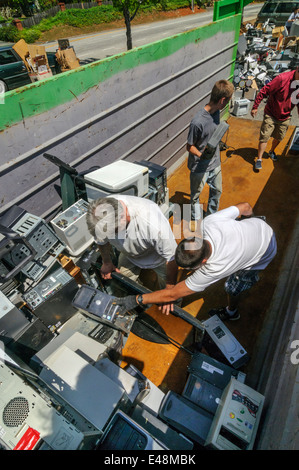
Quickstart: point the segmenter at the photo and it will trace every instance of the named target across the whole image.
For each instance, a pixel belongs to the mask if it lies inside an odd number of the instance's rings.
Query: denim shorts
[[[259,278],[259,270],[247,270],[243,269],[238,271],[230,276],[228,278],[225,283],[225,290],[229,295],[236,296],[242,292],[249,289],[258,282]]]

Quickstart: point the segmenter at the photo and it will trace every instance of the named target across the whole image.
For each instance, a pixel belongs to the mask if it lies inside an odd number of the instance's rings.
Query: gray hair
[[[115,234],[117,233],[120,219],[124,212],[122,205],[118,200],[112,197],[106,197],[97,199],[91,202],[89,205],[87,213],[86,221],[89,232],[99,241],[104,241],[115,238]]]

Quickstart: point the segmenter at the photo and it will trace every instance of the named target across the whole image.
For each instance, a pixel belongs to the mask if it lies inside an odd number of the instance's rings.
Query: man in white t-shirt
[[[177,268],[175,260],[175,252],[177,245],[168,220],[162,212],[158,205],[152,201],[142,198],[126,195],[114,195],[98,199],[90,203],[87,215],[87,223],[89,230],[94,236],[98,244],[103,263],[101,269],[101,274],[104,279],[110,279],[112,271],[117,271],[138,282],[142,270],[151,269],[157,272],[160,288],[171,287],[176,284]],[[111,257],[111,244],[120,253],[117,268],[113,263]]]
[[[162,290],[140,296],[128,296],[123,299],[118,299],[120,304],[132,308],[137,305],[142,305],[156,303],[173,302],[179,298],[198,292],[202,292],[210,285],[226,277],[225,289],[228,296],[228,306],[220,309],[215,309],[209,314],[217,314],[221,320],[237,320],[239,316],[237,305],[240,293],[249,288],[259,280],[258,273],[268,265],[275,255],[277,250],[275,236],[271,227],[263,219],[256,217],[252,217],[253,213],[250,203],[240,203],[208,216],[203,221],[203,238],[193,238],[181,240],[177,248],[175,258],[178,266],[194,271],[187,279],[179,283],[171,290]],[[244,220],[235,220],[241,216],[246,216]]]

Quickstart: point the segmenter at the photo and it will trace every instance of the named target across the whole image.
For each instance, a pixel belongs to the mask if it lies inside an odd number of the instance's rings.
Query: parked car
[[[288,19],[291,14],[296,7],[299,6],[299,0],[295,1],[287,1],[271,0],[265,2],[257,16],[257,20],[256,23],[265,23],[266,20],[269,19],[269,22],[275,24],[275,26],[284,26]]]
[[[31,81],[26,67],[20,56],[16,52],[13,48],[12,49],[13,44],[0,47],[0,90],[8,91],[31,83]],[[55,56],[54,52],[47,53],[49,65],[53,74],[53,75],[60,72],[60,68]]]

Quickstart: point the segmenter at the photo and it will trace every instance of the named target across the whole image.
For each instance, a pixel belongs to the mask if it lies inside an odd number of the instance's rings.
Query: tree
[[[133,48],[132,42],[131,23],[135,17],[142,3],[158,3],[159,0],[155,0],[151,1],[147,0],[113,0],[113,4],[115,8],[122,12],[124,17],[126,27],[127,47],[127,51]]]

